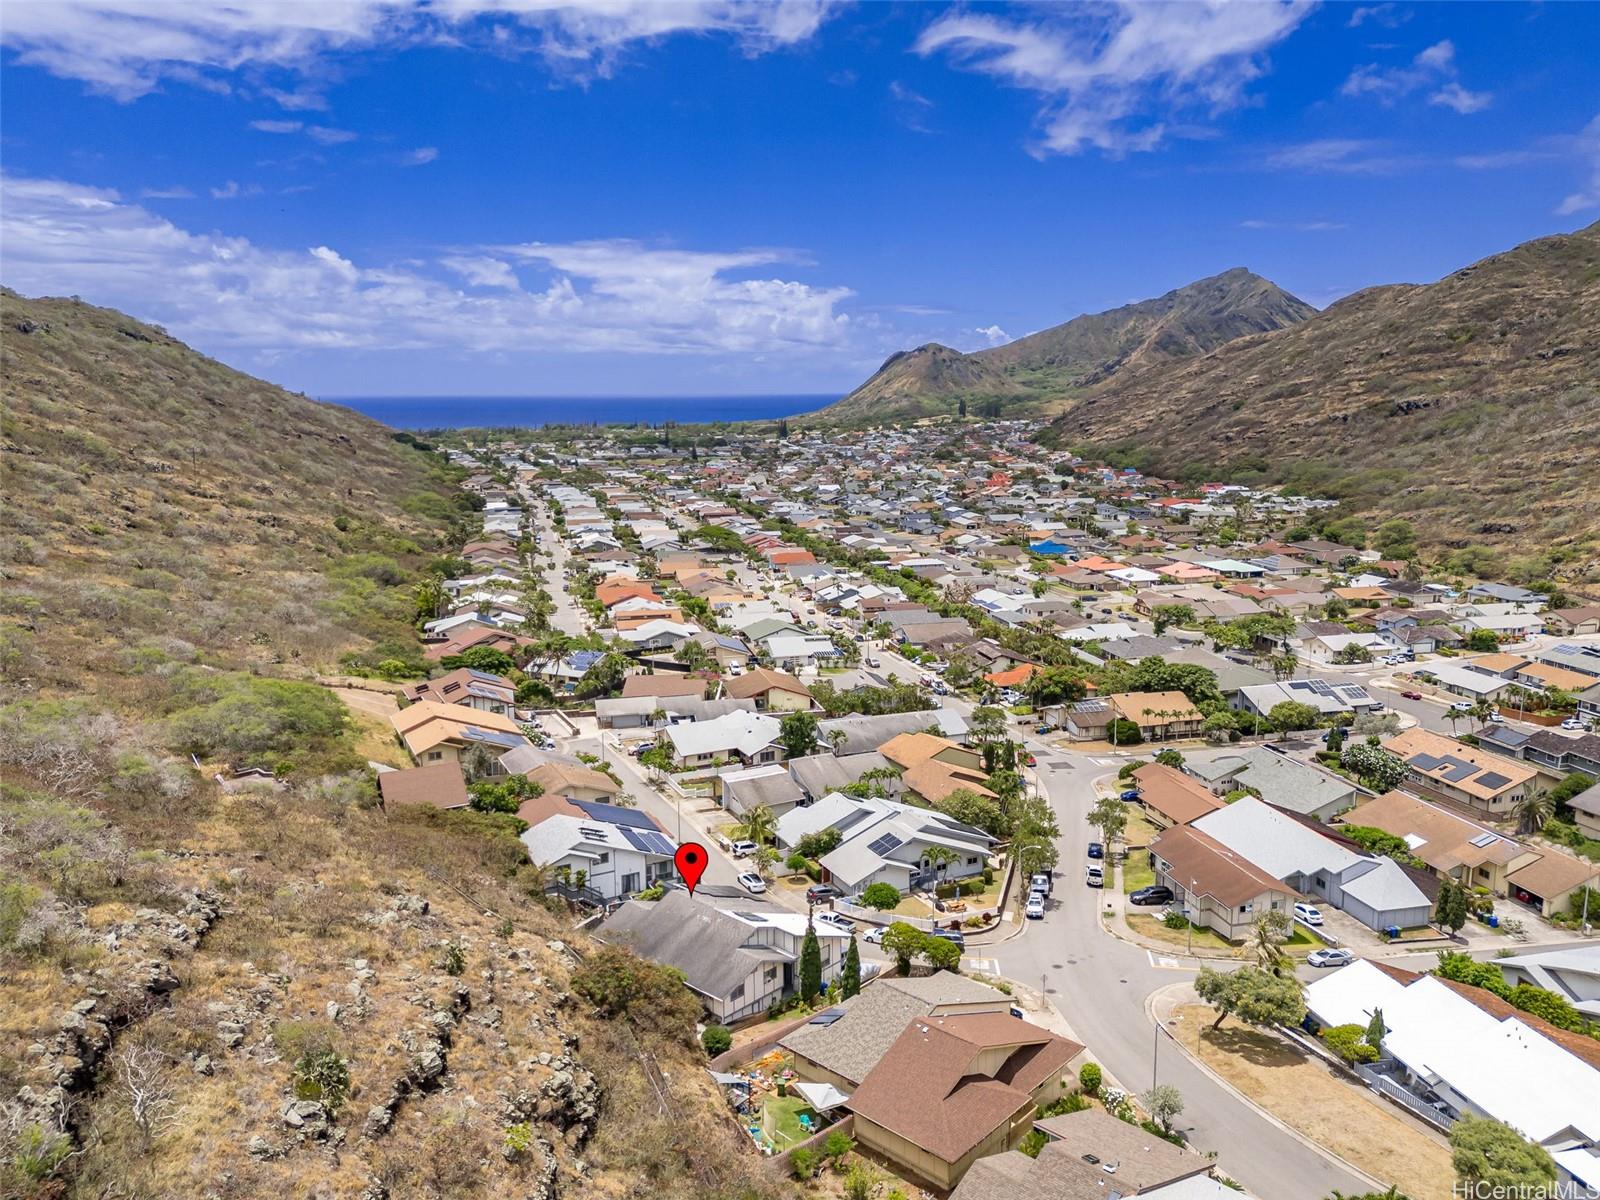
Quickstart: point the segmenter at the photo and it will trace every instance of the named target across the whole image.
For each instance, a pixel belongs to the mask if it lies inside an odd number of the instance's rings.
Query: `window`
[[[729,1001],[737,1001],[743,999],[745,992],[745,985],[741,983],[729,993]]]
[[[966,861],[967,865],[972,866],[979,864],[979,859],[975,856],[969,856]]]
[[[771,983],[777,978],[777,967],[767,967],[764,973],[764,982]]]
[[[1254,910],[1254,906],[1253,902],[1249,902],[1240,906],[1239,911],[1241,913],[1248,913]]]

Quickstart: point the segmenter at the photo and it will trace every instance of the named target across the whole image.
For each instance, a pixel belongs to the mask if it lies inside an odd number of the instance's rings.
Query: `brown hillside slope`
[[[892,356],[872,377],[840,401],[812,415],[811,420],[859,425],[957,413],[962,400],[967,401],[969,414],[976,415],[984,401],[998,401],[1001,414],[1014,415],[1057,411],[1068,396],[1139,365],[1193,357],[1246,334],[1278,329],[1306,319],[1317,310],[1263,278],[1239,267],[1150,299],[1096,314],[1087,314],[995,348],[966,354],[935,343]]]
[[[1151,366],[1122,374],[1094,393],[1074,399],[1049,430],[1060,443],[1092,449],[1174,476],[1198,479],[1224,472],[1241,478],[1284,481],[1348,499],[1362,513],[1410,516],[1428,541],[1456,545],[1484,541],[1532,549],[1600,536],[1600,228],[1599,223],[1571,235],[1539,239],[1456,272],[1435,284],[1369,288],[1292,327],[1232,342],[1195,361]]]
[[[380,810],[343,704],[306,676],[339,662],[416,656],[410,583],[474,519],[435,456],[397,442],[383,426],[249,379],[120,314],[65,300],[32,301],[0,295],[4,401],[0,595],[0,1197],[43,1200],[325,1197],[334,1200],[580,1196],[764,1200],[778,1193],[703,1070],[691,1025],[698,1007],[675,976],[595,946],[544,898],[543,882],[506,815]],[[225,791],[211,776],[221,761],[275,767],[283,784]]]

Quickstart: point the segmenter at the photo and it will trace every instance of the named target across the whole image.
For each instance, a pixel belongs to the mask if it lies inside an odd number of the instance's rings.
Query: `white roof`
[[[1224,573],[1238,573],[1259,575],[1265,573],[1264,568],[1256,564],[1233,559],[1222,559],[1202,561],[1197,565]]]
[[[1280,880],[1296,874],[1313,874],[1321,869],[1337,874],[1368,857],[1349,850],[1253,797],[1247,796],[1193,821],[1192,825]]]
[[[1456,689],[1476,695],[1489,696],[1508,686],[1510,681],[1500,677],[1454,664],[1442,663],[1428,663],[1427,668],[1439,682],[1448,688]]]
[[[837,655],[839,651],[830,639],[803,635],[774,634],[765,639],[765,645],[774,659],[787,659],[804,657]]]
[[[1591,1140],[1600,1139],[1600,1072],[1513,1016],[1499,1020],[1430,975],[1403,985],[1363,959],[1307,986],[1308,1007],[1326,1024],[1369,1023],[1373,1009],[1381,1006],[1387,1030],[1382,1047],[1418,1075],[1438,1077],[1478,1109],[1541,1143],[1572,1127]]]
[[[1105,623],[1095,623],[1075,628],[1058,631],[1057,636],[1064,640],[1073,641],[1114,641],[1130,639],[1136,636],[1136,629],[1124,622],[1109,622]]]
[[[667,735],[677,755],[688,756],[734,750],[746,755],[755,754],[776,740],[780,732],[781,720],[770,716],[741,710],[728,713],[712,720],[667,726]]]
[[[829,827],[848,814],[870,805],[873,801],[854,798],[839,792],[831,792],[809,806],[797,806],[780,817],[775,828],[776,841],[782,846],[793,846],[803,837]]]
[[[1431,907],[1428,898],[1395,861],[1386,857],[1380,857],[1375,868],[1344,884],[1344,894],[1369,906],[1380,914],[1395,913],[1409,909],[1421,909],[1425,912]]]
[[[1108,570],[1105,574],[1120,581],[1130,583],[1148,583],[1160,581],[1161,576],[1155,572],[1135,567],[1125,567]]]
[[[643,623],[634,630],[620,632],[618,636],[623,640],[631,642],[640,642],[647,641],[659,636],[675,636],[681,638],[690,637],[702,631],[698,626],[664,619],[657,619]]]

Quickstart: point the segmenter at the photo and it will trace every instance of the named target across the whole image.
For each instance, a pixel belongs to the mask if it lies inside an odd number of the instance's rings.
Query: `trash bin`
[[[1485,919],[1487,924],[1492,928],[1498,928],[1500,922],[1498,916],[1490,912]]]
[[[1385,929],[1385,936],[1391,939],[1398,939],[1401,932],[1400,927],[1391,925]]]

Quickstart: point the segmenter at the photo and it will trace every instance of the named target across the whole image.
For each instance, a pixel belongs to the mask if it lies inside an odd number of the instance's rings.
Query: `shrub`
[[[719,1025],[709,1025],[701,1033],[701,1044],[708,1056],[715,1057],[728,1051],[732,1045],[732,1033],[726,1028]]]
[[[1098,1094],[1103,1081],[1103,1075],[1102,1068],[1096,1063],[1090,1062],[1084,1064],[1079,1073],[1079,1081],[1084,1093],[1091,1096]]]
[[[1376,1061],[1379,1056],[1378,1050],[1365,1042],[1366,1027],[1354,1023],[1324,1028],[1319,1035],[1330,1050],[1347,1063],[1368,1063]]]
[[[346,1060],[330,1047],[308,1050],[298,1061],[294,1069],[294,1094],[298,1099],[320,1101],[331,1115],[336,1113],[349,1094],[350,1078]]]
[[[792,1173],[795,1179],[803,1181],[811,1179],[816,1173],[819,1165],[819,1157],[814,1150],[802,1148],[793,1151],[790,1156],[790,1164]]]
[[[571,976],[571,991],[587,1000],[603,1019],[629,1015],[641,1029],[685,1044],[690,1041],[700,1005],[686,988],[682,972],[650,962],[621,947],[603,946],[593,952]]]
[[[876,1181],[875,1174],[865,1163],[857,1162],[852,1165],[847,1172],[844,1182],[844,1195],[847,1200],[869,1200]]]
[[[1028,1132],[1017,1146],[1017,1150],[1031,1158],[1036,1158],[1047,1142],[1047,1137],[1041,1130],[1033,1129]]]
[[[466,957],[465,950],[458,944],[451,942],[445,942],[442,946],[437,965],[438,969],[451,976],[459,976],[464,972],[466,965]]]
[[[837,1160],[841,1158],[852,1151],[854,1147],[854,1141],[848,1134],[841,1130],[835,1130],[826,1137],[822,1145],[822,1154],[827,1158]]]
[[[794,852],[789,855],[786,861],[786,868],[792,872],[800,873],[805,871],[808,865],[808,861],[806,857],[798,852]]]
[[[884,882],[870,884],[862,893],[861,900],[866,906],[881,911],[893,910],[901,901],[901,892],[891,884]]]
[[[1091,1107],[1091,1103],[1082,1091],[1074,1090],[1047,1105],[1039,1114],[1043,1117],[1049,1117],[1082,1111]]]

